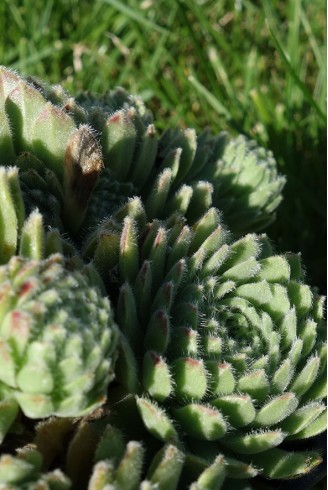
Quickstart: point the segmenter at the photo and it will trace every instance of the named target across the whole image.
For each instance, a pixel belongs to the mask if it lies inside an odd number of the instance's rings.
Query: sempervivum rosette
[[[94,234],[86,248],[86,255],[92,256],[109,284],[121,283],[119,295],[115,297],[117,322],[130,344],[122,343],[117,378],[131,393],[134,389],[136,406],[146,429],[161,441],[183,441],[187,451],[204,461],[222,453],[226,456],[226,467],[234,467],[228,473],[233,477],[251,477],[258,473],[268,478],[289,478],[303,474],[320,462],[319,454],[308,452],[289,452],[281,445],[287,441],[303,439],[322,432],[326,426],[324,406],[326,349],[323,325],[323,300],[303,284],[299,255],[274,256],[265,236],[248,235],[235,242],[230,242],[220,223],[218,212],[212,207],[191,229],[180,220],[165,224],[155,220],[146,226],[142,225],[141,205],[135,198],[121,227],[114,219],[102,224],[98,237]],[[121,406],[132,401],[122,395]],[[128,422],[121,413],[117,415],[128,427]],[[253,464],[245,473],[245,466],[248,462]]]
[[[83,222],[89,200],[103,165],[101,151],[91,128],[87,125],[77,126],[72,116],[45,99],[40,91],[8,69],[0,66],[0,112],[1,122],[0,145],[0,165],[16,165],[20,170],[20,177],[24,194],[24,200],[30,211],[37,206],[50,224],[75,234]]]
[[[6,265],[0,266],[0,354],[2,360],[0,364],[0,381],[10,388],[13,395],[26,415],[31,418],[47,417],[52,414],[63,416],[79,416],[89,412],[104,402],[108,384],[113,377],[114,352],[117,339],[117,333],[109,303],[88,273],[76,267],[71,267],[60,254],[55,254],[44,260],[36,260],[13,256]]]
[[[180,214],[186,217],[189,224],[193,224],[213,203],[222,211],[231,231],[239,233],[265,228],[274,218],[274,211],[282,200],[281,192],[286,179],[278,174],[277,166],[272,154],[243,137],[230,140],[225,132],[213,137],[208,131],[197,136],[194,129],[168,129],[158,139],[151,115],[137,97],[129,96],[120,90],[111,92],[100,98],[86,98],[87,120],[99,132],[105,168],[98,185],[99,189],[107,190],[111,194],[109,184],[114,180],[131,185],[130,195],[135,194],[141,196],[144,202],[148,217],[164,219],[173,214]],[[103,191],[97,214],[96,206],[91,214],[99,218],[108,216],[113,208],[112,201],[108,199],[106,214],[102,211],[107,201]],[[98,189],[95,190],[93,202],[100,202],[96,198]]]
[[[270,224],[275,218],[275,212],[282,199],[282,190],[286,181],[285,177],[277,173],[277,164],[273,156],[272,152],[258,146],[256,142],[241,135],[236,138],[231,138],[225,132],[215,136],[206,131],[199,136],[199,145],[208,149],[209,156],[205,166],[201,169],[201,176],[213,184],[214,191],[213,196],[213,204],[223,212],[225,221],[231,231],[239,235],[252,231],[262,230]],[[194,176],[199,179],[199,172]]]
[[[152,116],[146,109],[140,98],[129,95],[120,88],[97,98],[90,95],[81,96],[80,101],[87,111],[89,123],[100,132],[105,167],[112,172],[118,180],[132,183],[136,193],[142,197],[145,203],[148,217],[165,218],[174,213],[182,213],[191,224],[197,219],[213,204],[224,212],[224,218],[232,231],[239,234],[262,229],[273,221],[275,211],[282,199],[281,193],[285,183],[285,178],[278,174],[276,162],[271,153],[245,137],[230,138],[223,132],[215,136],[206,131],[197,136],[193,129],[167,129],[158,140],[156,135]]]

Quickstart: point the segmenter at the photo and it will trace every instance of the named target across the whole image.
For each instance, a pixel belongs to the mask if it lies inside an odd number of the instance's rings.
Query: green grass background
[[[276,244],[277,251],[301,251],[307,272],[307,281],[325,293],[326,254],[326,14],[323,0],[265,0],[261,1],[183,0],[1,0],[0,5],[0,62],[25,74],[38,76],[52,83],[61,83],[74,94],[84,89],[101,92],[119,85],[142,96],[154,113],[157,126],[160,130],[168,126],[193,127],[200,130],[209,125],[215,133],[224,129],[236,134],[241,132],[256,139],[273,151],[281,171],[288,179],[276,222],[266,231]]]

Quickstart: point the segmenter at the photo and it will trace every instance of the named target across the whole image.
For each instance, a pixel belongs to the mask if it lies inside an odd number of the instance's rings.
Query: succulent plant
[[[168,218],[171,214],[180,213],[192,224],[214,203],[223,212],[232,231],[238,233],[261,229],[274,219],[274,211],[281,200],[281,191],[286,180],[278,175],[272,154],[241,137],[229,141],[225,132],[213,137],[207,131],[198,136],[193,129],[166,131],[159,139],[150,113],[139,98],[129,96],[121,88],[97,98],[89,94],[81,95],[78,102],[58,86],[51,87],[30,78],[29,82],[3,67],[0,72],[3,127],[0,144],[6,155],[6,164],[15,164],[19,167],[27,202],[32,208],[37,206],[50,224],[75,235],[80,231],[94,226],[102,219],[107,217],[130,195],[139,195],[144,201],[149,218]],[[42,142],[44,137],[48,138],[46,147]]]
[[[280,200],[285,177],[278,175],[273,155],[242,136],[230,139],[224,132],[214,136],[207,130],[197,136],[193,129],[170,129],[158,136],[152,116],[140,99],[118,89],[100,96],[83,94],[75,100],[59,86],[50,87],[36,79],[23,79],[12,71],[0,66],[0,442],[3,454],[0,464],[0,489],[145,490],[210,490],[267,487],[268,480],[295,478],[308,472],[321,462],[321,455],[305,442],[326,429],[326,338],[323,316],[324,298],[305,284],[299,254],[275,255],[267,236],[252,233],[270,224]]]
[[[21,177],[26,195],[25,202],[33,208],[38,206],[45,216],[51,216],[50,224],[60,225],[73,233],[79,229],[85,215],[89,199],[103,165],[101,151],[90,127],[84,124],[77,127],[72,117],[46,100],[39,91],[11,71],[0,67],[0,110],[2,121],[2,128],[0,140],[0,152],[3,165],[17,165],[21,170]]]
[[[274,256],[266,236],[247,235],[235,242],[231,241],[221,224],[217,210],[212,208],[190,228],[178,219],[168,226],[157,220],[141,227],[142,204],[136,199],[129,204],[121,226],[113,219],[101,225],[98,237],[94,233],[86,247],[87,255],[92,251],[96,264],[109,283],[110,294],[117,281],[120,285],[118,297],[114,296],[117,323],[129,342],[121,345],[121,357],[118,364],[117,379],[127,388],[122,397],[135,392],[135,414],[139,414],[147,430],[155,437],[165,442],[183,442],[191,452],[213,456],[222,452],[241,464],[253,463],[266,478],[291,478],[307,472],[322,460],[318,454],[307,452],[292,453],[281,448],[283,442],[310,437],[326,429],[324,397],[325,391],[326,344],[323,323],[323,300],[303,283],[303,273],[298,255]]]
[[[13,256],[6,265],[0,266],[0,312],[0,353],[2,361],[0,367],[0,381],[7,386],[23,411],[30,418],[46,417],[53,414],[64,416],[79,416],[91,411],[105,401],[108,383],[113,377],[114,352],[117,340],[117,331],[112,319],[112,314],[109,303],[88,275],[79,269],[70,269],[69,265],[60,254],[55,254],[44,260],[36,260]]]
[[[170,214],[178,212],[185,216],[190,224],[197,219],[213,204],[224,212],[224,218],[232,231],[239,234],[262,229],[273,221],[275,211],[282,199],[281,191],[285,183],[285,177],[278,175],[276,163],[271,152],[257,146],[255,142],[244,137],[230,138],[223,132],[214,137],[208,130],[197,136],[194,130],[189,128],[185,130],[167,129],[158,140],[154,127],[152,117],[139,99],[126,95],[121,89],[98,99],[90,97],[81,98],[88,113],[88,122],[100,132],[105,165],[119,181],[127,181],[132,183],[136,194],[140,195],[144,201],[149,218],[168,218]]]

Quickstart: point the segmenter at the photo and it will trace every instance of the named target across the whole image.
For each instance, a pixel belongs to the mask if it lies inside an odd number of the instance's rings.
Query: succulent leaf
[[[69,490],[71,487],[70,481],[61,471],[57,470],[47,473],[41,473],[42,456],[39,452],[32,448],[26,448],[26,450],[20,451],[17,456],[6,455],[0,456],[0,490],[37,490],[41,488],[45,490]]]

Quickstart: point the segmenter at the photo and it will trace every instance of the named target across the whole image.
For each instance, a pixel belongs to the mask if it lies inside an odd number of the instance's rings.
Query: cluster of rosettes
[[[243,136],[231,139],[224,132],[214,136],[207,130],[197,136],[193,129],[170,129],[158,136],[152,115],[138,97],[129,96],[122,88],[98,97],[85,93],[75,100],[59,86],[49,87],[35,79],[26,80],[0,66],[0,443],[5,454],[0,458],[0,488],[10,489],[167,490],[181,489],[208,490],[252,488],[268,479],[289,479],[305,474],[322,462],[318,452],[295,447],[296,443],[320,434],[326,429],[326,347],[322,297],[305,284],[298,254],[274,255],[267,236],[253,234],[273,221],[285,179],[279,175],[273,155]],[[39,425],[30,419],[45,418]]]
[[[30,211],[37,206],[48,223],[74,236],[85,233],[88,228],[97,225],[101,219],[108,217],[130,195],[139,195],[145,203],[148,218],[166,218],[175,213],[183,214],[191,225],[213,204],[225,213],[225,218],[233,232],[239,233],[258,229],[270,223],[274,216],[273,212],[281,200],[281,191],[285,182],[284,177],[278,175],[273,156],[245,138],[229,139],[225,133],[214,136],[205,131],[198,137],[193,129],[167,131],[159,139],[154,125],[152,116],[139,98],[128,96],[121,88],[98,98],[88,95],[82,96],[79,103],[58,87],[49,88],[34,80],[27,82],[11,71],[0,67],[0,105],[2,124],[0,143],[1,155],[6,155],[2,165],[15,165],[19,168],[25,203]]]

